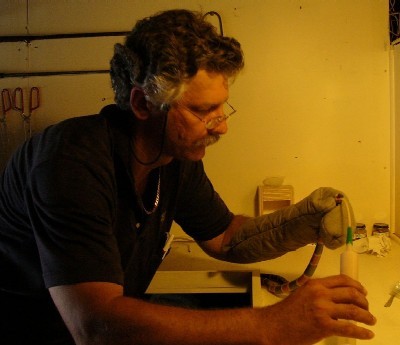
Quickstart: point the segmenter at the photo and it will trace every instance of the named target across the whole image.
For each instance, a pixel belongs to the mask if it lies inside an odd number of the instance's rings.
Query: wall
[[[294,185],[296,201],[320,186],[332,186],[344,191],[351,199],[357,219],[370,226],[376,221],[390,222],[390,184],[391,160],[390,133],[390,117],[388,15],[387,0],[338,0],[334,1],[312,0],[226,0],[222,1],[168,0],[65,1],[61,2],[41,0],[30,2],[16,1],[2,1],[0,9],[0,35],[68,33],[72,32],[125,31],[130,30],[135,20],[158,10],[181,7],[205,11],[217,11],[222,17],[225,35],[234,36],[242,43],[246,58],[246,68],[231,88],[230,102],[239,110],[229,123],[230,131],[219,144],[209,149],[205,161],[207,171],[216,188],[232,210],[237,213],[253,214],[256,188],[267,175],[285,175],[285,183]],[[67,117],[97,112],[101,106],[113,101],[108,76],[104,74],[95,75],[0,79],[0,88],[7,88],[39,86],[41,91],[41,106],[32,116],[32,124],[35,131]],[[121,37],[41,41],[0,44],[0,72],[76,69],[107,69],[113,45]],[[12,149],[21,139],[21,120],[15,111],[8,115]]]
[[[392,209],[391,216],[392,220],[391,223],[395,225],[396,232],[400,235],[400,231],[399,227],[400,221],[400,146],[400,100],[400,38],[393,43],[391,51],[390,67],[391,71],[391,136],[392,140],[391,145],[392,163],[393,161],[391,172]]]
[[[390,142],[388,62],[388,45],[386,27],[386,2],[376,1],[290,1],[259,3],[262,20],[254,20],[254,10],[250,6],[239,9],[233,19],[234,34],[242,41],[246,55],[247,69],[232,90],[232,102],[239,110],[237,117],[230,122],[231,132],[221,144],[210,150],[206,160],[210,176],[217,188],[237,211],[251,211],[255,185],[260,183],[266,175],[286,175],[286,182],[295,186],[295,199],[301,198],[318,186],[333,186],[346,192],[352,201],[357,218],[370,225],[375,221],[389,221],[390,169]],[[240,25],[251,21],[253,25]]]

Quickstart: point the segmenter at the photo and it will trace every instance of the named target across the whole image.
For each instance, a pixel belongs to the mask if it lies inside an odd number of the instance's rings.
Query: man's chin
[[[204,158],[206,150],[206,146],[196,146],[195,149],[191,150],[192,151],[187,151],[184,158],[191,161],[198,161]]]
[[[219,134],[214,136],[210,136],[203,140],[198,142],[194,145],[190,151],[186,151],[185,158],[186,159],[193,161],[198,161],[204,158],[206,152],[206,148],[218,142],[220,138]]]

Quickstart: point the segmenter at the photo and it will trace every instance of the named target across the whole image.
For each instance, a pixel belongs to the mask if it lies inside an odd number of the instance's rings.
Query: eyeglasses
[[[232,105],[231,105],[227,102],[226,101],[223,105],[223,115],[218,116],[207,120],[203,118],[205,117],[197,114],[191,110],[187,107],[179,103],[177,104],[189,112],[205,124],[206,129],[211,130],[217,127],[220,123],[229,119],[232,115],[236,113],[236,109],[234,109]]]

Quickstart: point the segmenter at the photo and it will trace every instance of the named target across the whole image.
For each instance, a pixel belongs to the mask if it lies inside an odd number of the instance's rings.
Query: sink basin
[[[243,306],[243,304],[237,305],[237,300],[248,300],[247,306],[261,306],[263,302],[262,297],[260,278],[260,272],[256,270],[248,271],[214,271],[206,270],[204,271],[158,271],[152,281],[146,292],[149,295],[183,295],[216,294],[223,295],[224,300],[229,301],[229,295],[231,295],[232,307]],[[213,308],[219,306],[209,306]]]

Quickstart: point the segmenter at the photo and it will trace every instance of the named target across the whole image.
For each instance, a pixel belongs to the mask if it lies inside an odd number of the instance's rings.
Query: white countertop
[[[183,271],[208,271],[212,272],[219,271],[259,271],[263,273],[272,273],[280,275],[289,280],[295,279],[303,273],[313,253],[314,246],[307,246],[276,259],[253,264],[235,264],[219,261],[207,256],[194,242],[179,238],[172,243],[171,251],[160,266],[159,271],[151,285],[154,289],[167,276],[171,284],[175,285],[186,278]],[[375,333],[375,338],[369,341],[357,340],[357,344],[380,345],[395,345],[400,343],[400,299],[395,299],[391,307],[387,308],[383,306],[388,299],[391,287],[400,279],[400,240],[395,236],[391,236],[392,250],[384,257],[380,257],[370,254],[359,254],[359,280],[367,288],[370,309],[377,318],[377,324],[371,328]],[[325,248],[316,271],[313,277],[321,277],[338,274],[340,269],[340,255],[343,250],[343,247],[333,251]],[[274,303],[280,299],[272,295],[264,289],[261,289],[261,305],[268,305]],[[337,338],[329,338],[317,344],[332,345],[338,344]]]

